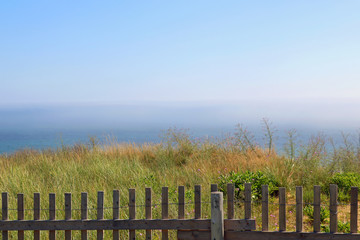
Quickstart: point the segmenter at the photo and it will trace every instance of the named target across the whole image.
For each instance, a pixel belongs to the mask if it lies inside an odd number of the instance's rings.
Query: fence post
[[[337,219],[337,206],[338,192],[338,188],[336,184],[330,184],[330,233],[336,233],[337,231],[338,226]]]
[[[352,233],[357,233],[358,223],[357,224],[358,218],[358,187],[351,187],[351,211],[350,228],[351,228],[350,231]]]
[[[211,240],[224,240],[224,223],[223,202],[223,193],[221,192],[215,192],[211,193]]]

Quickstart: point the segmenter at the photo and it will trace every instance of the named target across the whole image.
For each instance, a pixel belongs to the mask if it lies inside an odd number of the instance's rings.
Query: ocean
[[[11,154],[17,151],[25,149],[41,150],[48,149],[56,149],[65,146],[70,146],[81,143],[86,144],[90,143],[90,138],[95,138],[99,144],[108,144],[113,142],[122,143],[132,143],[139,144],[151,142],[158,143],[163,140],[166,132],[169,128],[163,128],[115,129],[106,129],[104,128],[90,129],[22,129],[4,129],[0,130],[0,154]],[[320,130],[305,128],[296,129],[297,141],[298,144],[305,144],[309,141],[311,137],[320,134],[326,139],[332,138],[337,146],[344,143],[344,135],[351,142],[355,144],[359,144],[359,138],[358,131],[354,130],[350,130],[344,131],[335,129],[327,130]],[[201,128],[197,127],[181,129],[177,131],[187,132],[192,138],[203,139],[209,139],[213,141],[217,139],[223,139],[230,136],[234,136],[237,127],[228,127]],[[282,128],[274,131],[274,137],[275,147],[280,151],[288,141],[287,132],[289,129]],[[261,146],[265,146],[266,138],[264,130],[260,126],[247,129],[253,137],[255,142]]]

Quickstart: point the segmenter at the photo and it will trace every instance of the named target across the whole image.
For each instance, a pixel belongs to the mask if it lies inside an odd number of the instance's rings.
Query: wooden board
[[[310,233],[288,232],[249,232],[225,231],[225,240],[289,240],[335,240],[356,240],[360,239],[360,234],[340,234],[318,233]],[[182,230],[178,232],[178,240],[211,240],[210,234],[211,235],[210,231],[186,231]]]
[[[159,230],[163,229],[170,230],[185,230],[189,229],[210,230],[210,219],[188,219],[184,220],[174,219],[164,220],[160,219],[148,220],[141,219],[127,220],[111,220],[105,219],[103,220],[55,220],[51,221],[47,220],[39,220],[35,221],[33,220],[11,221],[0,221],[0,230],[122,230],[155,229]],[[225,219],[224,222],[225,229],[246,230],[255,230],[255,220],[231,220]]]

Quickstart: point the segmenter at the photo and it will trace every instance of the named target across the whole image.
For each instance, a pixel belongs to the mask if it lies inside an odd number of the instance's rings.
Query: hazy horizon
[[[144,2],[128,1],[101,2],[97,1],[20,1],[2,1],[0,9],[0,115],[0,127],[2,131],[20,130],[39,131],[72,129],[77,130],[132,130],[167,129],[175,126],[180,128],[217,130],[232,129],[239,123],[252,128],[261,128],[261,120],[267,117],[277,128],[322,131],[356,131],[360,126],[360,35],[359,0],[344,1],[326,0],[285,1],[281,0],[238,1],[232,0],[224,2],[206,0],[173,2],[169,1]],[[7,135],[0,141],[7,146]],[[29,137],[29,144],[39,140]]]

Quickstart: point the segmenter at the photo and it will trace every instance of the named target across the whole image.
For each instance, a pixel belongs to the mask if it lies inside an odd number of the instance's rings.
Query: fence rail
[[[120,195],[118,190],[113,191],[112,207],[104,207],[104,192],[99,191],[97,195],[97,208],[88,208],[88,193],[81,193],[81,207],[77,209],[72,208],[72,193],[65,193],[64,209],[56,209],[56,197],[54,193],[49,194],[49,209],[43,209],[40,205],[40,193],[34,193],[34,209],[24,209],[24,194],[17,194],[17,209],[9,209],[8,196],[6,192],[2,193],[2,219],[0,223],[0,229],[4,240],[9,239],[9,231],[17,231],[20,240],[25,238],[24,231],[33,231],[33,239],[38,240],[48,232],[47,238],[51,240],[56,239],[56,231],[65,231],[65,239],[72,239],[72,230],[81,230],[81,239],[88,239],[88,230],[95,230],[97,239],[104,239],[104,230],[113,230],[113,239],[120,239],[119,230],[129,230],[129,239],[136,239],[135,230],[146,230],[146,240],[152,239],[152,230],[161,230],[161,239],[169,239],[168,230],[177,230],[177,239],[182,240],[210,240],[231,240],[254,239],[264,240],[281,239],[360,239],[358,232],[358,187],[351,187],[350,220],[350,234],[338,234],[338,190],[337,185],[331,184],[329,205],[330,213],[330,233],[321,233],[320,213],[321,209],[320,186],[314,186],[314,201],[310,204],[314,206],[313,225],[313,233],[303,233],[304,223],[303,213],[304,205],[302,187],[296,187],[296,201],[293,205],[296,210],[296,223],[295,232],[287,232],[286,207],[289,205],[286,200],[286,188],[279,187],[279,223],[278,221],[279,231],[275,232],[269,232],[269,195],[268,186],[262,186],[261,210],[262,215],[261,220],[262,225],[261,230],[256,228],[255,221],[252,217],[252,197],[251,184],[245,182],[244,201],[235,200],[235,191],[234,184],[228,183],[226,197],[223,201],[223,196],[216,184],[211,184],[211,202],[201,202],[201,185],[196,185],[194,189],[194,219],[185,219],[185,205],[190,204],[185,202],[185,186],[178,186],[178,202],[169,204],[169,192],[167,187],[162,187],[161,204],[152,204],[152,188],[145,188],[145,203],[141,205],[136,205],[136,189],[129,189],[129,204],[125,206],[120,206]],[[211,203],[211,219],[201,219],[203,203]],[[244,206],[244,219],[235,219],[235,206],[238,202]],[[169,205],[178,205],[178,219],[169,219]],[[161,219],[152,219],[152,206],[161,206]],[[119,219],[120,208],[128,208],[129,219]],[[145,211],[145,219],[136,219],[136,209],[142,207]],[[24,220],[24,211],[33,211],[33,220]],[[104,219],[104,209],[112,209],[112,219]],[[72,210],[80,210],[82,219],[73,219]],[[9,214],[11,210],[17,210],[17,220],[9,220]],[[96,219],[88,219],[88,210],[96,210]],[[60,210],[65,211],[64,219],[56,219],[56,213]],[[48,212],[48,220],[40,219],[40,212]],[[225,201],[227,210],[222,208]]]

